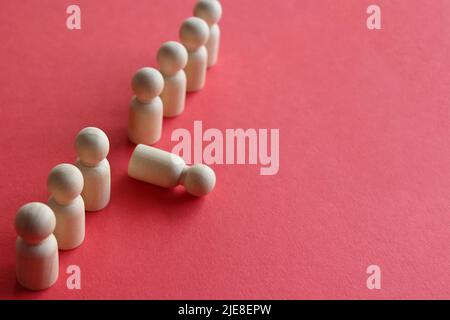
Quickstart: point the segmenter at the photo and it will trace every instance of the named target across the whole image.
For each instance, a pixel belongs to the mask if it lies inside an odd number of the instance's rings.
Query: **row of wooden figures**
[[[157,62],[159,66],[159,71],[153,68],[146,67],[138,70],[132,80],[132,88],[135,94],[132,99],[129,118],[128,131],[129,140],[137,144],[153,145],[160,140],[162,132],[163,117],[175,117],[184,112],[186,93],[200,90],[205,86],[207,68],[215,65],[218,59],[220,43],[220,30],[218,23],[222,15],[222,8],[219,0],[199,0],[194,9],[194,16],[185,20],[181,26],[179,34],[181,43],[174,41],[165,42],[160,48],[157,54]]]
[[[160,48],[157,57],[161,73],[155,69],[147,68],[140,69],[133,78],[132,85],[135,95],[132,101],[129,122],[129,139],[137,145],[129,161],[128,174],[132,178],[166,188],[172,188],[182,184],[186,191],[195,196],[204,196],[215,188],[216,178],[214,171],[206,165],[198,164],[188,167],[181,157],[150,146],[158,141],[161,136],[163,116],[170,117],[183,113],[186,93],[201,90],[205,83],[207,68],[212,66],[217,62],[220,38],[220,30],[217,24],[222,14],[222,8],[218,0],[198,0],[194,10],[195,17],[187,19],[182,25],[180,31],[181,44],[177,42],[167,42]],[[16,275],[19,283],[26,288],[32,290],[42,290],[50,287],[56,282],[59,272],[59,259],[58,250],[71,250],[81,245],[85,237],[85,212],[103,210],[110,201],[111,180],[110,165],[107,159],[110,145],[107,135],[99,128],[89,127],[80,131],[76,138],[75,145],[78,157],[75,164],[61,164],[53,168],[48,177],[47,186],[50,196],[47,204],[36,202],[28,203],[20,208],[15,218],[15,228],[18,235],[16,242]]]
[[[83,243],[85,236],[85,211],[98,211],[104,209],[110,201],[111,180],[110,167],[107,157],[109,150],[109,139],[103,131],[97,128],[90,127],[82,130],[77,136],[75,144],[78,156],[75,165],[69,164],[60,164],[53,168],[48,176],[47,185],[50,196],[47,204],[35,202],[24,205],[18,211],[15,221],[15,228],[18,235],[16,242],[16,275],[19,283],[26,288],[32,290],[40,290],[48,288],[54,284],[58,278],[59,262],[58,250],[70,250],[78,247]],[[206,165],[200,164],[188,166],[181,157],[153,147],[141,144],[136,147],[129,161],[128,174],[132,178],[166,188],[172,188],[182,184],[190,194],[197,196],[203,196],[213,191],[216,181],[216,177],[214,171]]]

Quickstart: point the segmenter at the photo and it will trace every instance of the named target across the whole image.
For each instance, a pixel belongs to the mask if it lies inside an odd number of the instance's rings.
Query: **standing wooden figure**
[[[151,145],[159,141],[162,133],[163,113],[163,103],[159,96],[163,90],[164,86],[164,80],[160,72],[153,68],[146,67],[137,71],[132,80],[132,88],[135,94],[132,100],[129,116],[128,135],[130,141],[136,144],[144,144]]]
[[[161,97],[163,103],[164,117],[174,117],[179,115],[184,111],[186,94],[186,75],[183,69],[187,66],[188,54],[184,46],[177,42],[173,41],[170,41],[163,44],[159,50],[157,56],[158,63],[165,82]]]
[[[16,274],[18,282],[24,287],[30,290],[41,290],[49,288],[56,282],[59,272],[59,260],[57,240],[53,234],[56,222],[55,216],[52,210],[45,204],[36,202],[27,204],[20,208],[16,216],[15,223],[15,228],[18,235],[16,242]]]
[[[221,30],[218,24],[222,16],[222,7],[219,1],[215,0],[199,0],[196,5],[194,9],[194,16],[198,17],[206,21],[209,26],[210,30],[210,35],[208,40],[205,46],[206,46],[208,54],[208,67],[212,67],[217,63],[220,47]]]
[[[86,211],[98,211],[104,209],[108,204],[110,200],[111,180],[110,165],[107,159],[110,144],[107,136],[102,130],[93,127],[89,127],[80,131],[76,138],[75,147],[79,158],[76,161],[76,165],[83,175],[84,181],[84,186],[81,194],[84,201]]]
[[[188,51],[188,62],[185,68],[185,71],[187,79],[187,92],[194,92],[200,90],[205,86],[208,61],[208,54],[205,45],[209,38],[209,27],[205,21],[196,17],[191,17],[184,21],[180,29],[180,37],[181,41]]]
[[[56,218],[56,226],[54,234],[58,242],[58,246],[60,250],[68,250],[76,248],[84,241],[85,235],[85,209],[84,202],[80,194],[83,189],[84,181],[83,176],[79,169],[73,165],[69,164],[60,164],[52,169],[48,177],[47,184],[48,191],[50,192],[51,196],[48,202],[49,207],[53,210]]]

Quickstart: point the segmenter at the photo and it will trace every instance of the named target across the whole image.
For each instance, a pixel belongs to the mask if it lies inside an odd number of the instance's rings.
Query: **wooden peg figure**
[[[84,201],[86,211],[98,211],[104,209],[108,204],[110,200],[111,184],[111,180],[110,165],[107,157],[110,145],[107,135],[100,129],[92,127],[88,127],[80,131],[77,136],[75,145],[78,156],[75,164],[82,173],[84,181],[84,186],[81,194]]]
[[[185,71],[187,79],[187,92],[193,92],[201,90],[205,86],[208,61],[208,54],[205,45],[209,38],[209,27],[204,20],[196,17],[191,17],[184,21],[180,29],[180,38],[182,43],[186,48],[188,52],[188,62],[185,68]]]
[[[194,9],[194,16],[198,17],[204,20],[208,25],[210,29],[210,35],[206,45],[205,44],[208,54],[208,68],[217,64],[220,47],[221,30],[218,24],[222,16],[222,7],[219,1],[215,0],[199,0],[196,5]]]
[[[166,188],[173,188],[179,185],[183,185],[187,191],[192,195],[200,197],[208,194],[214,189],[216,182],[216,176],[213,170],[208,166],[201,164],[196,164],[192,166],[187,166],[183,159],[176,155],[163,150],[141,144],[136,147],[129,162],[128,175],[135,179]]]
[[[164,88],[164,80],[160,72],[153,68],[146,67],[137,71],[132,80],[132,88],[135,94],[132,100],[129,114],[128,135],[130,141],[136,144],[145,144],[150,145],[154,144],[160,140],[162,134],[163,112],[163,103],[159,96]]]
[[[16,274],[18,282],[24,287],[30,290],[41,290],[49,288],[56,282],[59,272],[59,260],[57,240],[53,234],[56,222],[55,216],[51,208],[42,203],[35,202],[24,205],[20,208],[15,219],[15,228],[18,235],[16,242]]]
[[[83,175],[79,169],[73,165],[69,164],[60,164],[52,169],[48,177],[47,186],[51,196],[48,202],[49,207],[53,210],[56,218],[56,226],[54,234],[58,242],[58,246],[60,250],[68,250],[76,248],[84,241],[85,235],[85,208],[83,199],[80,195],[83,189],[84,183]]]
[[[185,68],[188,58],[188,54],[184,46],[177,42],[173,41],[170,41],[163,44],[159,50],[157,55],[157,59],[161,73],[164,79],[164,88],[161,94],[161,98],[163,103],[164,117],[174,117],[179,115],[184,111],[186,94],[186,75],[183,69]]]

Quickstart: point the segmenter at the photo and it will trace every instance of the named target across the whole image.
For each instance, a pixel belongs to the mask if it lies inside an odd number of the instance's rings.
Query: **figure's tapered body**
[[[215,24],[210,27],[210,36],[205,46],[207,50],[208,56],[208,67],[212,67],[217,64],[219,55],[220,47],[221,30],[218,24]]]
[[[152,145],[160,140],[162,133],[163,107],[162,100],[158,97],[154,98],[152,101],[145,103],[140,102],[135,95],[132,99],[130,107],[128,129],[129,127],[128,136],[130,141],[136,144],[143,144]]]
[[[206,77],[208,58],[207,50],[204,46],[195,51],[190,51],[188,54],[188,62],[186,66],[185,70],[187,81],[187,92],[195,92],[203,89],[206,83]]]
[[[55,283],[59,274],[59,264],[58,245],[55,237],[53,234],[37,245],[29,245],[22,238],[18,237],[16,241],[16,258],[17,264],[16,273],[18,281],[23,287],[34,291],[47,289]]]
[[[164,102],[164,117],[174,117],[179,115],[183,113],[185,107],[185,103],[187,86],[187,79],[184,71],[180,70],[176,75],[168,76],[164,75],[165,87],[161,95],[161,98]]]
[[[85,208],[82,196],[78,196],[69,205],[60,205],[54,198],[50,198],[48,204],[52,209],[54,211],[57,222],[54,234],[58,242],[58,248],[61,250],[70,250],[76,248],[82,244],[85,238]]]
[[[77,158],[76,165],[82,173],[84,178],[84,187],[81,195],[84,201],[86,211],[90,211],[93,212],[102,210],[109,204],[111,191],[111,171],[109,162],[106,158],[93,166],[87,165],[81,160]]]

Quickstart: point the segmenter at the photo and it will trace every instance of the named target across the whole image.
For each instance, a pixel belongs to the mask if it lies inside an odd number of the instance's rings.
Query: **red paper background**
[[[181,117],[164,122],[163,138],[156,146],[169,150],[175,145],[169,138],[175,128],[193,129],[193,120],[203,120],[203,128],[280,128],[280,170],[277,176],[259,176],[259,166],[214,166],[218,180],[215,192],[202,199],[195,199],[178,190],[168,191],[127,178],[126,168],[133,147],[127,140],[127,115],[131,95],[130,80],[135,70],[143,66],[155,66],[155,54],[162,41],[176,40],[180,23],[192,14],[193,0],[2,1],[0,13],[0,182],[0,297],[11,299],[145,298],[164,299],[450,298],[450,67],[450,2],[446,0],[422,0],[375,1],[382,9],[383,31],[369,31],[366,27],[366,7],[373,2],[357,0],[263,0],[223,1],[222,46],[219,65],[209,71],[206,89],[188,97],[186,111]],[[75,160],[74,137],[84,126],[100,126],[111,140],[112,200],[107,210],[87,216],[87,237],[81,248],[60,254],[60,280],[49,290],[35,293],[24,290],[16,283],[13,220],[17,209],[26,202],[47,200],[46,175],[54,165]],[[65,28],[67,5],[80,4],[82,11],[82,31],[70,31]],[[82,267],[82,289],[71,291],[66,288],[66,267],[74,263]],[[375,263],[382,269],[382,290],[369,291],[366,287],[366,268]]]

